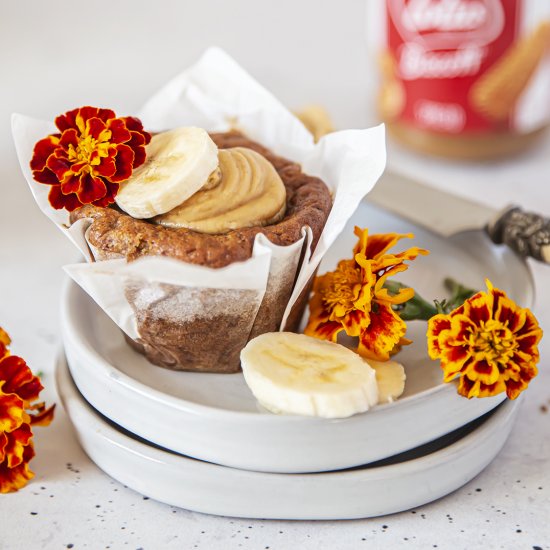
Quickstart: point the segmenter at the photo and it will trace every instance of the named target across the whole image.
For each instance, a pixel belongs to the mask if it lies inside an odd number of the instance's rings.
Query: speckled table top
[[[259,4],[249,0],[191,2],[166,0],[163,11],[142,0],[97,1],[92,9],[58,0],[0,4],[0,66],[4,72],[0,92],[0,302],[0,322],[13,336],[13,352],[24,356],[35,371],[42,371],[47,402],[57,401],[53,378],[54,359],[59,347],[58,306],[63,276],[60,266],[75,259],[74,249],[37,210],[20,174],[9,132],[9,116],[12,110],[46,118],[87,101],[133,112],[156,87],[194,59],[209,43],[221,44],[290,106],[297,106],[313,99],[328,106],[340,127],[364,126],[370,121],[364,105],[369,83],[365,69],[363,1],[283,0],[250,13]],[[106,476],[83,454],[63,409],[58,407],[55,421],[49,428],[36,430],[37,457],[31,463],[37,477],[20,493],[0,496],[0,550],[87,548],[246,550],[401,548],[550,550],[550,339],[541,344],[540,376],[531,385],[511,436],[499,456],[477,478],[449,496],[420,508],[382,518],[336,522],[251,521],[209,516],[178,509],[145,498]],[[417,157],[390,145],[389,165],[418,175],[435,185],[499,206],[514,201],[550,216],[550,135],[538,148],[521,158],[488,165],[452,164]],[[536,313],[543,328],[550,332],[550,268],[533,264],[537,293]],[[247,28],[254,49],[226,21],[241,10],[256,18],[268,17],[273,25]],[[78,21],[79,37],[68,46],[64,32]],[[286,27],[285,41],[277,40],[282,22]],[[165,52],[181,52],[177,65]],[[124,51],[124,63],[115,62],[119,52]],[[301,78],[304,66],[309,68],[308,79]],[[313,40],[319,36],[332,36],[330,41]],[[308,24],[315,9],[315,28]],[[219,17],[212,21],[212,9],[218,10]]]

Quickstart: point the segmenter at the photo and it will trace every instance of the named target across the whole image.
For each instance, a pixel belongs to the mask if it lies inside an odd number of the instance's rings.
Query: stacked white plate
[[[62,358],[57,373],[60,394],[86,453],[108,474],[142,493],[168,503],[203,512],[246,517],[301,519],[334,519],[364,517],[396,512],[430,501],[451,492],[476,475],[494,458],[508,436],[517,407],[502,396],[468,400],[458,396],[454,384],[443,384],[439,366],[427,358],[424,323],[410,323],[409,335],[416,342],[399,354],[407,373],[406,392],[398,401],[346,419],[335,420],[270,414],[258,405],[240,374],[224,375],[175,372],[153,366],[128,346],[118,328],[81,289],[71,282],[66,286],[62,306],[62,331],[68,370]],[[446,240],[416,228],[415,244],[431,250],[431,256],[421,258],[399,279],[429,298],[444,297],[443,278],[450,275],[475,288],[483,288],[486,276],[518,302],[530,306],[533,296],[532,280],[526,265],[509,251],[492,247],[479,231]],[[354,244],[353,225],[368,226],[371,232],[410,232],[411,226],[364,203],[322,263],[320,273],[332,268],[340,258],[349,256]]]

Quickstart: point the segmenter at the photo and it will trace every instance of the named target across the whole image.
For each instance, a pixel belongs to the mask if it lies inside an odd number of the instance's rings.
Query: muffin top
[[[85,205],[73,211],[70,217],[71,224],[83,218],[93,219],[87,234],[88,241],[105,257],[124,257],[129,261],[145,256],[156,255],[172,257],[190,263],[216,268],[223,267],[237,261],[243,261],[251,257],[255,236],[261,232],[275,245],[289,245],[299,240],[303,226],[309,226],[313,234],[313,247],[316,245],[329,214],[332,203],[330,192],[322,180],[303,173],[297,163],[276,155],[266,148],[236,131],[224,133],[211,134],[212,139],[220,150],[243,147],[256,151],[271,163],[280,177],[286,190],[286,209],[283,219],[269,225],[233,229],[221,234],[200,233],[189,228],[165,226],[134,218],[115,207],[107,208]]]

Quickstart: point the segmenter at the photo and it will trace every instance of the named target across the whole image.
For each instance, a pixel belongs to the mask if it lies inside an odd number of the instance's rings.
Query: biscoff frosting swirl
[[[264,226],[276,223],[284,217],[286,206],[286,190],[281,178],[271,163],[260,154],[244,146],[219,150],[219,174],[213,174],[209,179],[209,183],[180,205],[167,213],[153,218],[154,222],[168,227],[185,228],[207,234],[223,234],[235,229],[257,226]]]

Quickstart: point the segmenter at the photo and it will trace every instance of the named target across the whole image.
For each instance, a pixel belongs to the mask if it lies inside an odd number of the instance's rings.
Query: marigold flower
[[[143,130],[143,126],[139,119],[132,117],[117,118],[113,110],[86,106],[68,112],[55,118],[55,123],[60,132],[50,135],[36,143],[30,164],[34,179],[38,182],[52,186],[49,195],[49,202],[55,208],[71,211],[86,203],[104,207],[113,203],[119,188],[119,183],[128,179],[135,168],[143,164],[146,158],[145,145],[150,142],[151,135]]]
[[[403,344],[410,343],[404,337],[406,330],[406,324],[393,309],[394,305],[402,304],[414,296],[414,290],[410,288],[401,288],[394,294],[390,294],[384,286],[387,278],[407,269],[405,261],[414,259],[420,254],[428,254],[425,250],[415,247],[397,254],[386,253],[403,237],[412,238],[411,234],[388,234],[368,235],[368,230],[355,227],[355,234],[360,238],[354,249],[354,259],[341,260],[335,270],[318,277],[314,281],[313,294],[309,304],[310,315],[305,334],[322,339],[337,341],[338,334],[343,330],[348,336],[359,337],[358,353],[366,357],[384,361]]]
[[[9,338],[5,332],[0,327],[0,342],[4,347],[4,351],[0,353],[0,493],[5,493],[17,490],[26,484],[34,475],[27,465],[34,455],[31,425],[47,425],[52,421],[55,405],[47,409],[43,402],[36,402],[43,387],[38,377],[33,374],[23,359],[17,356],[10,355],[8,350]]]
[[[515,399],[528,385],[530,380],[537,375],[537,363],[539,359],[538,344],[542,336],[542,332],[535,317],[529,309],[519,307],[501,290],[494,288],[490,281],[486,280],[488,292],[479,292],[464,302],[464,304],[448,314],[438,314],[429,320],[427,333],[429,354],[432,359],[440,359],[445,382],[449,382],[459,375],[458,393],[468,398],[493,396],[505,391],[509,399]]]

